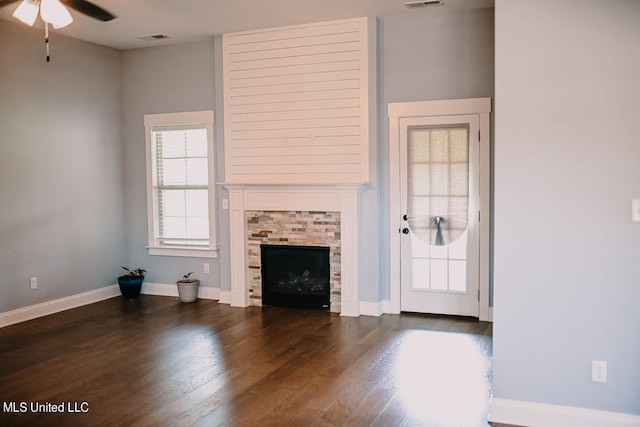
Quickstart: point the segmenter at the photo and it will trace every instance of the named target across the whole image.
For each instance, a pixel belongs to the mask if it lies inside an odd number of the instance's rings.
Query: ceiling
[[[97,21],[71,10],[74,21],[71,25],[55,32],[67,36],[119,49],[127,49],[202,40],[218,34],[290,25],[367,16],[382,17],[405,14],[438,14],[456,10],[492,7],[495,0],[444,0],[446,5],[409,9],[404,5],[402,0],[196,0],[90,0],[118,17],[108,22]],[[21,24],[11,16],[19,2],[0,8],[0,18]],[[167,35],[168,39],[149,41],[141,41],[138,37],[158,34]],[[35,26],[43,28],[41,20]]]

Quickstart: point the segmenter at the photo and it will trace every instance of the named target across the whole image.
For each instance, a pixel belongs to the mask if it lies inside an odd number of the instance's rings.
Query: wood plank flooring
[[[491,323],[412,314],[351,318],[319,311],[269,307],[234,308],[208,299],[182,305],[175,298],[143,295],[138,300],[116,298],[0,329],[0,426],[304,426],[487,426],[487,407],[491,389]],[[49,412],[62,406],[64,413]]]

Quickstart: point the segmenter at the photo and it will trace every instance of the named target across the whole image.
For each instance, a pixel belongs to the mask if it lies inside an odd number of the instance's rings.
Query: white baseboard
[[[219,297],[218,302],[221,303],[227,304],[231,304],[231,291],[225,291],[219,290]]]
[[[114,284],[108,286],[74,295],[33,305],[2,313],[0,313],[0,328],[44,316],[115,297],[121,295],[118,284]],[[146,294],[164,296],[178,296],[177,286],[173,284],[150,283],[144,282],[141,293]],[[198,293],[198,297],[202,299],[208,299],[219,300],[222,293],[219,288],[205,287],[201,286]]]
[[[492,398],[489,408],[489,421],[491,422],[536,427],[640,427],[640,415],[627,414],[580,408],[513,400],[497,398]]]
[[[59,312],[111,298],[120,295],[119,285],[115,284],[85,292],[29,306],[6,312],[0,314],[0,327],[3,327]]]
[[[141,293],[150,295],[178,297],[177,284],[173,284],[153,283],[143,282]],[[203,299],[208,299],[219,300],[220,289],[210,287],[200,286],[198,290],[198,298]]]
[[[360,315],[374,316],[379,317],[384,313],[383,304],[382,302],[368,302],[360,301],[359,305],[360,307]]]
[[[143,282],[141,292],[143,294],[162,296],[178,297],[177,285],[173,284],[167,284],[147,282]]]
[[[394,314],[400,314],[400,311],[396,309],[390,300],[384,300],[382,301],[383,313]]]
[[[199,293],[199,297],[203,299],[220,300],[220,289],[218,288],[206,287],[202,287],[201,285]]]
[[[360,302],[360,314],[365,315],[374,316],[378,317],[385,313],[390,314],[400,314],[393,310],[391,301],[387,300],[377,302]]]

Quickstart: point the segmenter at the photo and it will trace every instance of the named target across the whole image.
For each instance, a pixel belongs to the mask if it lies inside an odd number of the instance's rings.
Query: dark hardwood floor
[[[411,314],[350,318],[324,312],[271,307],[234,308],[208,299],[182,305],[174,298],[143,295],[137,300],[116,298],[0,329],[0,426],[68,425],[73,426],[404,426],[486,426],[487,407],[491,389],[491,324],[469,320]],[[52,412],[62,404],[64,413]]]

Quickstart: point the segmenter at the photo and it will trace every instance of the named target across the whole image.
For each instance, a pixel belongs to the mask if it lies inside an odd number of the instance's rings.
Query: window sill
[[[207,258],[218,258],[218,249],[213,249],[209,248],[205,249],[185,247],[165,247],[147,246],[150,255],[165,256],[184,257]]]

